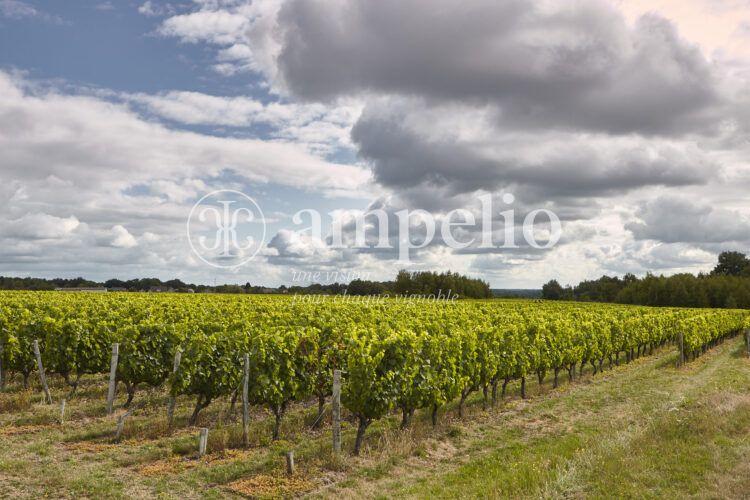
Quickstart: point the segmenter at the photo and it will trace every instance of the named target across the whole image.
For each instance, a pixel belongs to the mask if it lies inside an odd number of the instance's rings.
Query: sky
[[[486,280],[496,288],[537,288],[550,279],[572,284],[604,275],[710,271],[721,250],[747,250],[750,239],[750,141],[750,0],[540,0],[304,0],[64,1],[0,0],[0,199],[0,275],[96,279],[154,277],[200,283],[307,284],[298,280],[392,279],[398,269],[456,271]],[[331,248],[329,231],[338,222],[349,238],[356,215],[378,208],[393,222],[400,210],[423,211],[443,223],[459,208],[481,218],[481,198],[493,200],[492,235],[500,240],[516,235],[516,248],[485,248],[472,244],[487,227],[468,223],[456,229],[463,248],[451,248],[442,232],[402,262],[394,251],[371,248]],[[185,226],[196,203],[211,192],[230,189],[250,196],[262,209],[266,229],[255,256],[235,267],[210,266],[192,244]],[[547,249],[523,242],[522,220],[539,208],[553,212],[561,222],[560,239]],[[321,236],[314,235],[293,216],[309,208],[324,214]],[[552,226],[542,217],[532,227],[548,237]],[[396,223],[386,228],[388,241],[399,241]],[[367,242],[376,240],[384,230],[372,223]],[[418,241],[423,228],[416,219],[409,226]]]

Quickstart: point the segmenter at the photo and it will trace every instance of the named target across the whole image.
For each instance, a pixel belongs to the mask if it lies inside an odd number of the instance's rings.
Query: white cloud
[[[44,213],[28,213],[17,219],[7,221],[3,224],[0,220],[0,227],[4,226],[2,233],[3,237],[34,240],[41,239],[57,239],[66,237],[79,227],[80,223],[78,219],[72,215],[66,218],[58,217]]]
[[[36,8],[29,4],[18,0],[0,0],[0,12],[4,18],[18,19],[26,17],[33,17],[39,15],[39,12]]]
[[[205,193],[209,191],[208,187],[205,182],[199,179],[185,179],[180,182],[161,179],[150,182],[147,186],[151,195],[162,196],[169,200],[179,204],[185,203],[192,199],[196,199],[200,197],[201,193]]]
[[[221,95],[221,86],[201,92],[165,89],[157,94],[77,91],[0,72],[0,194],[7,203],[0,207],[0,264],[17,272],[82,273],[95,277],[155,275],[209,281],[216,275],[192,258],[184,234],[185,211],[199,194],[237,182],[285,186],[296,194],[336,195],[391,194],[410,207],[424,206],[439,213],[463,204],[477,192],[509,188],[517,195],[519,214],[539,203],[558,211],[566,223],[561,245],[547,253],[457,254],[435,245],[419,252],[414,268],[450,268],[492,279],[495,286],[534,286],[556,275],[565,283],[609,273],[703,269],[728,240],[737,240],[748,227],[745,192],[750,184],[746,131],[749,127],[746,5],[732,0],[694,2],[614,0],[617,10],[592,0],[569,4],[483,1],[469,6],[431,1],[279,0],[198,0],[185,4],[144,1],[137,9],[144,16],[161,17],[155,34],[187,44],[204,44],[213,57],[208,66],[227,77],[253,71],[263,79],[252,88],[268,92],[261,98]],[[323,242],[288,231],[277,220],[270,246],[245,269],[218,272],[218,280],[278,283],[290,280],[286,265],[309,269],[358,269],[377,279],[393,277],[394,261],[372,253],[330,251]],[[0,0],[0,16],[7,18],[45,17],[36,6],[15,0]],[[683,199],[699,194],[698,206],[648,202],[673,197]],[[355,162],[368,161],[380,185],[370,186],[371,174]],[[326,159],[355,157],[345,166]],[[357,123],[354,143],[349,133]]]
[[[628,222],[625,227],[639,240],[653,240],[668,243],[707,243],[746,242],[750,241],[750,219],[743,212],[710,206],[694,199],[671,196],[664,196],[653,200],[638,208],[636,212],[638,219]]]
[[[2,177],[9,180],[37,179],[53,175],[67,182],[99,189],[121,188],[159,178],[215,176],[226,170],[231,170],[255,182],[271,182],[317,190],[334,189],[357,189],[367,182],[369,173],[355,166],[335,164],[309,153],[305,146],[286,142],[220,137],[172,129],[143,119],[126,107],[89,96],[73,96],[50,92],[37,95],[25,92],[20,84],[6,73],[0,72],[0,118],[0,140]]]
[[[154,17],[166,15],[174,13],[174,9],[171,4],[166,4],[156,3],[150,0],[148,0],[138,7],[138,12],[143,15],[149,17]]]
[[[162,238],[160,236],[151,232],[145,232],[141,237],[142,240],[148,243],[152,243],[157,242]]]
[[[631,22],[644,13],[656,12],[677,24],[684,35],[693,42],[699,44],[706,55],[717,55],[728,59],[740,57],[746,59],[750,58],[750,46],[738,34],[742,32],[743,23],[750,21],[748,3],[743,0],[695,0],[691,1],[671,0],[611,0]]]
[[[332,258],[332,253],[328,248],[324,242],[308,235],[284,229],[278,232],[271,240],[268,247],[276,250],[278,256],[289,258],[310,258],[316,255],[324,254]]]
[[[362,104],[354,100],[344,101],[330,106],[317,103],[293,103],[279,102],[263,103],[255,99],[243,96],[234,97],[216,96],[197,92],[177,91],[170,91],[160,94],[124,94],[120,96],[126,101],[145,106],[148,111],[163,118],[184,124],[217,126],[248,127],[259,124],[268,125],[274,129],[269,133],[272,137],[291,141],[297,144],[305,145],[313,150],[326,152],[336,148],[351,148],[350,132],[353,125],[361,113]]]
[[[174,15],[164,20],[158,29],[159,34],[166,37],[174,37],[186,43],[204,42],[219,47],[216,58],[221,62],[213,66],[216,71],[227,76],[240,72],[249,71],[262,72],[273,82],[276,72],[276,57],[279,47],[276,37],[276,18],[284,0],[254,0],[250,2],[196,2],[199,6],[198,10],[191,12]]]
[[[263,104],[253,99],[243,97],[225,98],[194,92],[186,92],[173,91],[160,95],[137,94],[129,96],[129,100],[147,105],[150,111],[168,119],[187,124],[200,124],[238,126],[248,126],[258,120],[258,116],[264,109]]]
[[[34,18],[46,22],[56,24],[64,24],[64,20],[60,17],[55,15],[51,15],[26,2],[18,0],[0,0],[0,17],[17,20],[19,19]]]
[[[202,41],[220,45],[229,45],[241,41],[248,26],[248,21],[246,17],[240,14],[220,10],[218,11],[202,11],[177,15],[166,19],[159,28],[159,33],[165,36],[176,36],[185,42],[194,43]]]
[[[111,232],[112,238],[110,243],[112,247],[121,248],[130,248],[134,247],[138,245],[138,243],[134,236],[131,235],[126,228],[119,224],[112,227]]]
[[[5,274],[53,276],[83,275],[98,279],[137,277],[146,274],[168,279],[174,277],[203,282],[216,279],[231,281],[248,280],[240,274],[246,272],[267,283],[278,283],[279,270],[259,259],[241,270],[219,272],[196,264],[190,268],[191,251],[185,235],[185,222],[194,199],[210,190],[275,184],[318,198],[333,193],[354,197],[367,185],[369,174],[365,168],[332,163],[311,152],[311,146],[279,139],[274,141],[213,136],[171,128],[137,114],[114,93],[103,94],[117,103],[92,95],[70,95],[52,87],[0,72],[0,195],[7,202],[0,206],[0,262]],[[262,113],[278,114],[283,121],[296,113],[274,107]]]
[[[243,43],[237,43],[218,52],[217,56],[220,61],[251,60],[253,55],[252,49],[247,45]]]

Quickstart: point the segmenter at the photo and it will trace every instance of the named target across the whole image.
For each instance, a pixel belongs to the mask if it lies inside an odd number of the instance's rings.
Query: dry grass
[[[299,476],[292,477],[279,475],[260,474],[253,477],[238,480],[228,484],[224,487],[227,491],[251,498],[273,498],[295,496],[308,492],[315,488],[315,483],[309,479]]]
[[[53,426],[47,425],[23,425],[19,426],[6,426],[0,427],[0,435],[5,436],[11,436],[28,434],[32,434],[41,432],[52,427]]]
[[[33,393],[29,389],[16,392],[4,392],[0,393],[0,413],[14,413],[26,411],[32,408],[33,404]]]
[[[84,441],[79,442],[73,442],[63,443],[62,446],[67,451],[85,454],[91,454],[95,455],[107,451],[112,450],[118,447],[114,444]]]
[[[208,454],[200,458],[195,458],[178,456],[174,456],[140,465],[134,468],[137,472],[145,476],[156,476],[164,474],[175,474],[190,469],[198,467],[222,465],[238,461],[247,460],[258,453],[251,450],[227,450],[219,453],[214,453]]]
[[[723,391],[707,396],[707,404],[715,411],[717,415],[725,415],[737,411],[738,408],[742,407],[747,408],[750,412],[750,393],[741,393],[726,391]]]

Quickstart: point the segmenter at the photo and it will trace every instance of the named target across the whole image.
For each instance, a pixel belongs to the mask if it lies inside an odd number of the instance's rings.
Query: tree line
[[[488,283],[478,279],[474,279],[449,271],[441,273],[431,272],[412,272],[400,270],[394,281],[374,281],[357,279],[347,283],[334,283],[326,284],[314,283],[304,286],[292,286],[266,287],[249,283],[244,285],[228,284],[213,286],[186,283],[178,279],[165,281],[155,278],[146,278],[127,280],[111,279],[104,282],[91,281],[81,277],[72,279],[55,279],[4,277],[0,276],[0,289],[9,290],[54,290],[58,288],[74,289],[79,288],[106,288],[113,291],[143,292],[148,291],[162,291],[208,293],[292,294],[351,295],[361,296],[378,295],[426,295],[450,292],[462,298],[488,298],[493,296]]]
[[[640,279],[631,273],[621,277],[603,276],[596,280],[583,281],[575,286],[563,286],[556,280],[549,281],[542,288],[542,297],[551,300],[567,300],[622,303],[655,306],[722,308],[750,308],[750,260],[742,252],[728,251],[720,254],[715,268],[709,273],[701,273],[697,275],[682,273],[667,277],[654,275],[650,273]]]
[[[84,288],[105,288],[118,291],[149,291],[155,289],[183,292],[191,291],[200,292],[222,292],[227,286],[232,293],[235,289],[243,289],[238,285],[227,285],[211,286],[186,283],[178,279],[163,281],[157,278],[144,278],[127,280],[111,279],[103,282],[99,282],[79,277],[70,279],[60,278],[48,279],[29,277],[8,277],[0,276],[0,290],[17,290],[50,291],[59,288],[71,289]]]
[[[312,284],[306,287],[294,286],[288,288],[288,293],[299,294],[312,293],[316,294],[366,296],[384,296],[437,295],[441,294],[445,296],[448,292],[461,298],[491,298],[493,294],[488,283],[480,279],[475,279],[450,271],[440,273],[428,271],[412,272],[400,269],[394,281],[375,281],[359,279],[352,280],[349,284],[336,283],[330,284]]]
[[[488,283],[480,279],[474,279],[449,271],[441,273],[429,272],[409,272],[401,269],[397,275],[393,286],[395,294],[404,295],[416,294],[421,295],[436,295],[440,293],[445,294],[449,291],[453,294],[463,298],[491,298],[493,294]]]

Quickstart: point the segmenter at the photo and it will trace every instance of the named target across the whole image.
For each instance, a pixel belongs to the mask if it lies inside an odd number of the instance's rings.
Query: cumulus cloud
[[[112,247],[123,248],[130,248],[134,247],[138,245],[138,243],[134,236],[130,234],[126,228],[119,224],[112,227],[111,232],[112,238],[110,243]]]
[[[254,0],[250,2],[197,2],[199,8],[195,11],[173,15],[162,22],[157,31],[161,35],[167,37],[175,37],[186,43],[204,42],[218,47],[218,58],[221,62],[213,67],[218,72],[228,76],[239,72],[252,71],[265,73],[272,81],[276,71],[275,57],[279,49],[274,32],[276,28],[276,17],[283,0]]]
[[[310,99],[330,99],[341,95],[367,92],[423,96],[441,100],[492,103],[500,107],[502,119],[520,126],[574,128],[614,132],[671,132],[685,129],[721,98],[715,93],[713,68],[696,47],[681,39],[670,22],[654,15],[642,16],[632,28],[615,9],[602,2],[544,3],[516,0],[508,2],[481,1],[466,5],[447,0],[422,0],[370,2],[366,0],[289,0],[282,9],[279,24],[284,34],[278,64],[285,83],[295,94]]]
[[[178,15],[165,20],[159,29],[160,33],[166,36],[177,36],[187,42],[207,41],[218,44],[227,44],[232,43],[240,39],[247,25],[247,20],[245,16],[224,11],[201,11],[193,13]]]
[[[312,152],[309,144],[280,139],[268,140],[210,135],[163,125],[142,115],[116,94],[65,93],[53,84],[40,85],[21,76],[0,72],[0,194],[6,202],[0,208],[0,267],[5,274],[84,275],[98,278],[140,276],[145,272],[164,278],[179,277],[198,281],[213,271],[191,261],[184,225],[193,201],[210,190],[231,188],[243,190],[252,185],[306,192],[306,196],[356,195],[369,178],[367,170],[358,166],[333,163]],[[255,276],[274,276],[268,265],[258,261]],[[234,272],[226,271],[226,280],[238,280]],[[279,110],[280,119],[295,112]]]
[[[52,175],[80,186],[118,186],[122,188],[158,177],[215,176],[228,169],[255,181],[321,189],[355,189],[367,181],[368,174],[359,167],[331,163],[309,153],[303,145],[262,140],[220,137],[173,129],[143,119],[126,107],[90,96],[71,96],[53,92],[36,94],[29,91],[7,73],[0,72],[0,139],[2,176],[13,180],[38,179]]]
[[[300,233],[301,232],[282,229],[271,240],[268,245],[269,248],[276,250],[276,254],[281,257],[302,258],[308,258],[316,254],[327,253],[327,246],[322,240],[318,240],[312,236]]]
[[[595,263],[609,275],[622,275],[628,273],[643,275],[647,273],[668,274],[688,272],[693,273],[710,270],[716,263],[716,255],[714,251],[698,248],[688,243],[664,243],[651,240],[635,241],[626,240],[620,244],[614,245],[604,248],[589,248],[585,253],[585,257]],[[590,278],[597,278],[597,274],[592,274]]]
[[[750,241],[750,219],[746,214],[733,210],[712,207],[698,200],[669,196],[664,196],[651,201],[636,212],[638,219],[627,223],[625,227],[639,240],[654,240],[666,243],[703,243],[746,242]]]
[[[69,91],[0,72],[0,194],[11,201],[0,209],[0,263],[13,263],[16,270],[55,265],[86,253],[88,262],[115,262],[139,275],[144,267],[171,274],[205,272],[179,241],[184,230],[184,209],[200,192],[247,182],[326,194],[367,195],[392,218],[398,208],[427,209],[439,220],[452,208],[467,208],[478,215],[477,195],[490,193],[497,211],[513,208],[520,220],[534,208],[550,208],[563,220],[564,234],[556,248],[541,253],[525,247],[504,251],[448,250],[440,238],[414,254],[414,268],[451,267],[505,284],[534,286],[552,276],[571,282],[609,272],[701,269],[726,245],[746,244],[750,223],[741,209],[749,182],[747,133],[750,121],[747,49],[726,51],[696,35],[695,23],[678,21],[699,11],[694,5],[675,11],[668,1],[574,2],[411,0],[198,0],[189,4],[145,2],[138,9],[143,16],[157,17],[155,35],[201,46],[214,56],[208,67],[236,82],[245,72],[254,95],[221,95],[219,87],[201,92],[167,88],[154,94]],[[284,282],[284,265],[307,269],[364,268],[382,279],[392,274],[393,251],[331,251],[324,242],[277,226],[268,246],[249,269],[234,271]],[[723,39],[742,47],[747,27],[725,24]],[[0,0],[0,15],[25,16],[22,1]],[[42,231],[22,234],[19,221],[35,219]],[[51,263],[48,245],[65,246],[65,256]],[[350,238],[353,209],[339,210]],[[507,191],[516,195],[512,207],[499,202]],[[506,228],[496,223],[492,229],[501,241]],[[465,227],[460,237],[476,236],[476,227]],[[699,193],[703,201],[690,204],[688,196]],[[374,227],[367,241],[378,240]]]
[[[423,185],[442,187],[455,194],[475,191],[514,187],[540,200],[545,198],[607,196],[650,185],[679,186],[704,183],[720,169],[709,156],[692,143],[658,139],[647,140],[637,136],[612,136],[605,134],[564,133],[559,131],[530,133],[495,128],[487,122],[483,111],[466,108],[461,109],[463,116],[476,117],[475,123],[485,122],[485,128],[464,127],[454,119],[456,107],[426,111],[401,101],[400,105],[391,107],[382,104],[374,110],[368,108],[353,129],[352,136],[360,154],[371,163],[375,179],[385,186],[402,189]]]
[[[2,0],[0,3],[0,13],[2,13],[3,17],[14,19],[19,19],[25,17],[32,17],[37,15],[40,13],[33,6],[24,2],[17,0]]]
[[[225,98],[196,92],[173,91],[160,95],[137,94],[127,97],[129,100],[147,105],[151,111],[165,118],[187,124],[202,124],[236,126],[247,126],[253,123],[258,115],[264,108],[263,104],[256,100],[244,97]]]
[[[147,0],[142,4],[137,9],[139,13],[145,16],[150,17],[154,17],[168,15],[172,15],[176,12],[174,6],[169,3],[158,3],[151,0]]]
[[[732,107],[744,87],[740,82],[726,83],[725,74],[709,61],[697,46],[681,37],[673,23],[656,14],[638,15],[630,23],[618,9],[606,3],[587,0],[573,4],[543,3],[518,0],[500,3],[480,0],[468,6],[449,1],[288,0],[283,2],[202,3],[198,11],[174,17],[173,25],[185,23],[186,28],[163,33],[186,40],[201,39],[240,55],[262,48],[266,63],[259,67],[275,91],[316,102],[333,103],[347,96],[369,103],[351,132],[360,156],[371,164],[376,182],[401,194],[436,198],[439,190],[454,195],[481,189],[512,188],[529,200],[583,197],[612,196],[648,186],[676,187],[703,184],[724,171],[709,149],[717,144],[695,139],[696,134],[716,134],[734,128],[734,138],[745,125],[740,106]],[[241,30],[212,29],[209,19],[246,18]],[[187,15],[202,27],[188,27]],[[237,39],[224,36],[230,30]]]
[[[58,16],[49,14],[37,8],[32,4],[19,0],[0,0],[0,17],[13,20],[31,18],[54,24],[64,24],[63,19]]]
[[[28,213],[17,219],[7,221],[3,224],[0,220],[0,225],[4,226],[2,233],[3,237],[34,240],[45,239],[57,239],[66,237],[79,227],[80,223],[78,219],[74,216],[64,218],[58,217],[44,213]]]
[[[361,105],[356,102],[343,102],[336,106],[331,106],[315,103],[310,104],[279,102],[264,103],[256,99],[244,96],[230,97],[212,95],[198,92],[178,91],[170,91],[159,94],[120,94],[124,101],[144,106],[149,112],[158,116],[181,124],[236,127],[269,126],[271,137],[293,141],[319,151],[351,147],[350,134],[351,129],[361,112]]]

